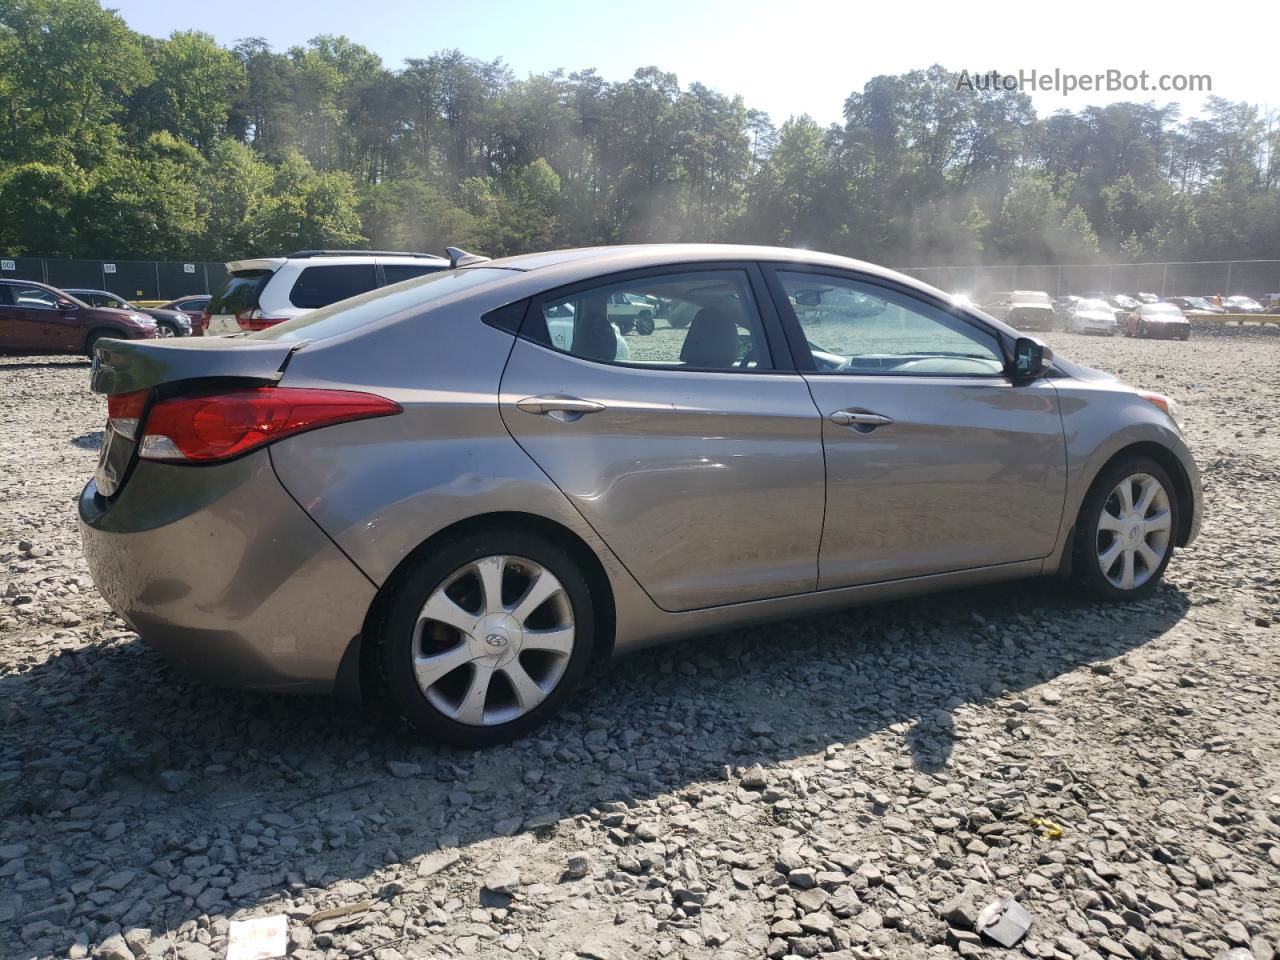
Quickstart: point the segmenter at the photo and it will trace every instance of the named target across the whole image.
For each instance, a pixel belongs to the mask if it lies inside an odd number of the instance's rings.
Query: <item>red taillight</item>
[[[263,330],[280,323],[287,319],[283,317],[265,317],[259,308],[250,308],[235,314],[238,325],[245,330],[252,331]]]
[[[395,402],[379,396],[359,392],[317,389],[264,387],[236,389],[203,396],[180,396],[156,402],[147,416],[138,455],[145,459],[179,462],[208,462],[231,458],[290,435],[333,424],[400,413],[402,408]]]
[[[108,396],[108,423],[116,432],[130,439],[136,439],[138,424],[144,410],[150,391],[144,389],[136,391]]]
[[[197,319],[197,323],[193,325],[193,334],[199,336],[203,336],[208,330],[211,320],[211,313],[206,309],[201,312]],[[195,332],[198,329],[198,333]]]

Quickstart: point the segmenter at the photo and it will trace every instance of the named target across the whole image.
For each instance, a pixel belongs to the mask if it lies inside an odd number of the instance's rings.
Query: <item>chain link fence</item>
[[[169,300],[188,295],[212,293],[220,289],[225,282],[226,271],[223,263],[196,261],[111,261],[12,257],[0,255],[0,279],[33,280],[61,289],[74,288],[103,289],[129,300]]]
[[[1280,291],[1280,260],[1168,262],[1126,264],[909,267],[900,271],[948,292],[978,297],[994,292],[1021,290],[1045,291],[1052,296],[1079,295],[1092,292],[1134,294],[1139,292],[1156,294],[1162,298],[1180,296],[1243,295],[1258,298]]]
[[[1241,294],[1257,298],[1280,291],[1280,260],[1251,260],[1117,264],[992,266],[940,266],[899,268],[903,272],[948,292],[978,297],[988,293],[1021,289],[1043,290],[1054,297],[1092,292],[1117,293],[1153,293],[1161,297]],[[0,279],[36,280],[59,288],[91,288],[107,290],[129,300],[167,300],[190,294],[217,292],[225,281],[226,271],[223,263],[196,261],[112,261],[51,259],[0,256]]]

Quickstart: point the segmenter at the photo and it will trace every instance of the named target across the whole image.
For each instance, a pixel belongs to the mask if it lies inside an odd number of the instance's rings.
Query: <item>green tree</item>
[[[329,248],[358,245],[363,242],[358,212],[358,198],[350,176],[339,172],[318,173],[300,153],[288,153],[275,170],[269,193],[253,221],[252,234],[261,250],[279,253],[300,248]]]
[[[0,90],[5,98],[0,110],[6,121],[0,125],[0,158],[12,161],[46,160],[51,153],[68,153],[81,163],[96,161],[98,149],[115,141],[115,120],[122,115],[126,97],[136,88],[151,81],[152,73],[139,39],[115,12],[103,10],[94,0],[0,0],[0,71]]]
[[[246,80],[244,67],[231,52],[219,46],[211,35],[193,31],[173,33],[168,40],[147,42],[147,54],[155,73],[153,81],[135,93],[131,121],[135,131],[143,135],[162,130],[188,142],[208,154],[218,139],[225,136],[232,104],[242,95]]]

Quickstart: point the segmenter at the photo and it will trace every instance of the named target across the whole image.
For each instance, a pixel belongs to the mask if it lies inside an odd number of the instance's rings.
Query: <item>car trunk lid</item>
[[[149,341],[102,340],[96,347],[90,377],[91,391],[105,395],[122,416],[108,416],[95,482],[100,494],[111,498],[123,487],[136,457],[138,441],[136,423],[157,396],[179,393],[185,388],[220,382],[250,385],[272,385],[279,380],[292,353],[306,345],[307,341],[256,341],[239,338],[199,339],[186,338]]]

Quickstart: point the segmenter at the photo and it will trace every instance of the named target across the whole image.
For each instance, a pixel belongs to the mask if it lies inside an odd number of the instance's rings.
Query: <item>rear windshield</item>
[[[344,334],[363,326],[413,308],[426,306],[464,291],[514,276],[508,269],[478,268],[440,271],[390,287],[384,287],[300,316],[250,335],[246,339],[273,340],[319,340]]]
[[[269,269],[251,269],[232,272],[223,290],[211,297],[207,308],[210,314],[236,314],[259,307],[259,295],[274,272]]]
[[[1176,305],[1161,303],[1159,304],[1146,304],[1141,307],[1141,312],[1145,314],[1167,314],[1180,315],[1181,311]]]

